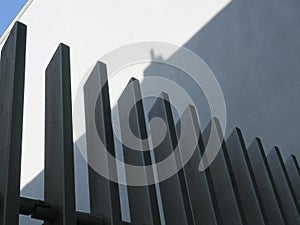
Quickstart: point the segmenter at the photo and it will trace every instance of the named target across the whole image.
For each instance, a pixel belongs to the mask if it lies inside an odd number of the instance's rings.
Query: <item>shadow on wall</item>
[[[85,160],[78,149],[76,145],[74,145],[74,153],[75,175],[75,180],[76,202],[76,210],[84,212],[90,212],[89,203],[88,177],[87,176],[87,165]],[[21,190],[21,196],[29,197],[35,199],[44,199],[44,171],[42,171],[29,183]],[[27,216],[20,216],[20,220],[19,225],[40,225],[44,223],[38,220],[32,219]]]
[[[278,0],[234,0],[230,4],[183,46],[191,50],[203,59],[213,71],[223,91],[226,102],[228,117],[226,133],[227,136],[235,126],[241,127],[247,144],[250,144],[255,136],[261,137],[267,152],[274,145],[280,146],[284,157],[292,153],[300,157],[300,153],[298,149],[300,145],[300,130],[299,123],[300,103],[299,99],[300,95],[300,41],[300,28],[299,24],[300,18],[300,2],[295,0],[282,1]],[[208,105],[201,90],[179,70],[174,69],[170,72],[168,66],[158,68],[154,63],[145,70],[145,76],[160,76],[176,82],[187,91],[196,104],[202,128],[208,123],[210,116]]]

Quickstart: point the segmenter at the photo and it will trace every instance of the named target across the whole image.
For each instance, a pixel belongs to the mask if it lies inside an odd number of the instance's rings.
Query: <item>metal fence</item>
[[[217,119],[212,119],[209,125],[200,135],[194,154],[186,165],[170,178],[158,183],[156,188],[154,184],[146,186],[127,186],[131,224],[162,225],[161,215],[167,225],[237,225],[284,224],[295,225],[300,224],[300,169],[295,156],[291,156],[284,162],[279,150],[275,146],[267,156],[260,141],[257,137],[249,148],[246,148],[241,132],[238,128],[233,131],[227,140],[222,142],[221,149],[212,164],[203,172],[198,171],[198,167],[212,128],[216,128],[216,132],[222,141],[222,132]],[[103,177],[89,167],[90,214],[75,211],[75,199],[72,116],[69,48],[60,43],[46,70],[45,97],[45,168],[44,201],[20,197],[20,181],[23,109],[26,41],[26,26],[17,21],[1,51],[0,84],[0,198],[0,225],[18,225],[19,213],[44,221],[44,225],[107,224],[113,225],[128,224],[122,221],[119,190],[118,184]],[[86,118],[89,116],[89,109],[96,100],[99,114],[96,120],[98,134],[111,155],[115,156],[114,136],[112,127],[108,83],[100,83],[107,80],[106,67],[99,61],[92,72],[84,87]],[[142,101],[135,103],[130,117],[132,128],[137,136],[143,138],[147,136],[146,121],[158,116],[167,123],[166,135],[162,143],[154,148],[154,159],[156,163],[171,154],[178,142],[177,138],[180,132],[180,124],[174,124],[171,107],[167,94],[163,93],[161,98],[157,98],[146,119]],[[118,101],[120,118],[127,105],[141,98],[141,91],[137,80],[131,79]],[[133,151],[124,147],[124,161],[129,164],[145,166],[151,164],[153,160],[148,151]],[[91,120],[86,119],[87,150],[91,148],[95,139]],[[193,107],[188,107],[184,114],[195,129],[199,129],[196,112]],[[89,90],[103,87],[95,100]],[[154,171],[147,171],[146,177],[154,177]],[[159,128],[152,124],[150,128],[152,133]],[[165,171],[156,170],[158,177]],[[175,158],[173,166],[177,166]],[[146,147],[141,142],[141,148]],[[108,172],[115,173],[117,169]],[[162,204],[162,210],[158,203]]]

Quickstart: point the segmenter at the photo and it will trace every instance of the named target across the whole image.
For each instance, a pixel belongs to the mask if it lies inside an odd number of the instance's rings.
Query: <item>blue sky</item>
[[[0,0],[0,36],[1,36],[9,25],[13,20],[18,13],[27,1],[28,0]]]

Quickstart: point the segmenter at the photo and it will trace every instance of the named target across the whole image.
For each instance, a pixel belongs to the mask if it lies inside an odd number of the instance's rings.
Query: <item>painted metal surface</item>
[[[111,109],[109,99],[109,90],[108,86],[106,65],[102,62],[98,62],[91,73],[85,84],[84,89],[85,106],[86,126],[87,148],[87,155],[90,165],[95,165],[100,161],[96,154],[92,151],[97,151],[98,146],[96,141],[100,138],[109,153],[115,157],[115,149],[113,137],[113,132],[111,120]],[[116,225],[122,224],[119,190],[118,184],[107,179],[98,174],[93,168],[89,166],[89,179],[90,201],[91,212],[96,215],[104,215],[107,224]],[[110,169],[106,158],[102,166],[108,170],[111,176],[116,176],[116,165],[111,165]],[[99,95],[95,94],[99,89]]]
[[[74,162],[73,149],[72,112],[71,99],[70,60],[70,56],[69,47],[63,44],[60,44],[52,58],[46,70],[45,105],[45,167],[44,172],[45,176],[44,187],[45,190],[44,195],[45,201],[47,202],[57,209],[56,219],[51,222],[45,222],[45,225],[76,225],[75,202]]]
[[[200,160],[204,151],[204,146],[196,112],[194,107],[188,106],[179,120],[176,125],[177,137],[179,138],[181,134],[181,124],[184,124],[191,133],[187,137],[184,142],[181,143],[179,147],[183,149],[186,148],[194,148],[193,143],[195,142],[191,139],[195,139],[198,144],[191,158],[188,162],[183,169],[185,176],[187,187],[188,196],[192,209],[193,216],[196,224],[201,224],[212,225],[221,224],[221,219],[219,214],[219,210],[217,205],[216,198],[213,188],[212,180],[208,170],[204,171],[198,171]]]
[[[216,200],[220,214],[221,224],[228,225],[238,225],[243,224],[243,216],[240,212],[239,204],[232,181],[232,177],[229,170],[225,159],[224,150],[225,147],[223,143],[218,154],[212,163],[207,170],[207,172],[211,178],[212,186],[213,191],[216,197]],[[210,121],[203,133],[203,137],[204,145],[206,146],[209,136],[210,132],[212,132],[220,138],[220,142],[222,142],[222,133],[220,125],[218,120],[215,118]]]
[[[274,187],[274,181],[270,169],[262,144],[260,140],[256,138],[253,142],[248,149],[247,154],[248,154],[250,163],[252,168],[255,181],[257,185],[258,191],[262,199],[262,206],[266,215],[267,220],[269,224],[279,225],[286,224],[286,219],[284,216],[281,204],[278,203],[277,196],[278,195]]]
[[[5,43],[2,49],[1,54],[0,81],[0,149],[0,210],[0,225],[17,225],[19,220],[18,218],[20,199],[19,201],[20,189],[21,152],[22,144],[23,107],[24,91],[25,57],[26,47],[26,25],[17,22],[14,26]]]
[[[127,188],[129,203],[130,216],[132,224],[142,224],[157,225],[161,224],[160,219],[157,196],[154,184],[151,184],[154,180],[153,170],[148,170],[145,168],[142,174],[135,174],[135,176],[141,176],[146,183],[150,184],[147,186],[128,186]],[[147,130],[142,99],[141,92],[138,80],[132,78],[127,85],[118,101],[118,105],[119,117],[122,140],[127,137],[129,131],[128,131],[124,125],[128,124],[131,131],[139,140],[147,139]],[[137,145],[141,151],[130,148],[123,144],[124,162],[131,165],[144,166],[152,164],[150,151],[146,151],[149,147],[149,143],[145,143],[141,141]],[[126,178],[129,179],[130,174],[126,172]]]
[[[168,179],[160,182],[159,185],[166,224],[185,224],[187,225],[194,224],[194,220],[192,214],[191,208],[187,193],[185,180],[183,171],[181,170]],[[157,147],[154,148],[155,159],[155,163],[159,162],[163,160],[171,154],[175,149],[177,145],[177,140],[176,133],[170,104],[168,97],[166,93],[162,93],[156,100],[148,114],[150,120],[156,117],[161,118],[166,124],[166,134],[162,142],[158,143],[160,139],[158,129],[162,128],[156,123],[150,123],[150,127],[153,145]],[[180,163],[179,158],[178,160],[173,153],[172,158],[172,164],[170,165],[172,170],[177,170],[177,163]],[[159,180],[164,172],[164,171],[157,169],[157,174]]]
[[[273,176],[275,187],[278,193],[278,199],[280,202],[283,208],[283,210],[287,220],[287,223],[291,225],[296,225],[300,224],[300,219],[294,199],[290,187],[290,183],[287,176],[286,168],[285,168],[283,160],[278,148],[274,147],[269,153],[267,156],[268,161],[270,166],[272,176]]]
[[[227,140],[226,145],[225,152],[228,165],[231,169],[232,176],[236,186],[237,190],[236,194],[240,200],[241,208],[245,217],[246,224],[266,224],[266,219],[264,213],[261,206],[261,199],[260,195],[257,191],[256,183],[253,176],[251,165],[249,165],[249,161],[248,156],[246,153],[246,149],[242,135],[240,130],[237,128],[233,130],[233,131]]]

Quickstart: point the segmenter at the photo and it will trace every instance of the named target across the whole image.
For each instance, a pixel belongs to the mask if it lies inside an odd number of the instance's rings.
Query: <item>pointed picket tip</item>
[[[133,77],[131,77],[128,82],[125,88],[124,88],[123,92],[125,92],[126,89],[130,87],[131,87],[131,88],[134,92],[137,91],[139,92],[139,95],[141,95],[140,86],[139,80]]]
[[[273,146],[273,148],[272,149],[278,153],[280,154],[280,150],[278,146]]]
[[[280,150],[278,146],[273,146],[267,156],[268,158],[272,157],[272,154],[277,156],[282,166],[284,163],[283,158]]]
[[[293,154],[289,155],[294,158],[295,158],[297,157]]]
[[[106,64],[98,60],[92,69],[83,86],[83,88],[85,91],[86,92],[90,92],[89,96],[90,95],[98,95],[100,90],[102,90],[105,86],[108,90],[108,82],[107,69]],[[106,95],[109,94],[107,89],[103,93],[105,92]]]
[[[216,117],[212,117],[212,118],[208,123],[204,129],[203,133],[206,133],[211,131],[212,127],[214,127],[217,131],[219,138],[225,139],[223,137],[223,133],[222,128],[220,122],[220,120]]]
[[[69,48],[69,46],[68,45],[64,43],[60,43],[58,46],[58,50],[60,48],[65,48],[63,47]]]
[[[196,110],[195,106],[194,106],[190,104],[185,108],[184,113],[189,112],[193,115],[198,115],[196,114]]]
[[[104,70],[107,76],[107,66],[104,62],[100,61],[97,61],[94,67],[94,70],[97,69],[101,72],[103,71],[101,70]],[[107,77],[106,75],[106,79],[107,81]],[[101,75],[101,73],[99,74]]]
[[[159,94],[159,97],[167,101],[169,101],[169,94],[163,91]]]
[[[295,154],[291,154],[290,157],[294,160],[298,167],[299,167],[298,164],[298,160]]]
[[[47,77],[47,73],[52,67],[53,69],[54,61],[57,60],[58,62],[56,63],[60,63],[59,61],[68,61],[68,63],[70,59],[69,58],[70,47],[67,45],[63,43],[60,43],[56,49],[50,61],[47,66],[46,71],[46,75]],[[63,68],[69,67],[69,64],[65,62],[60,64],[62,65],[60,66]]]
[[[185,109],[182,115],[181,114],[181,118],[183,115],[189,114],[192,121],[194,125],[195,129],[199,130],[200,132],[200,129],[198,117],[196,107],[190,104],[185,108]],[[179,119],[177,123],[179,123],[181,119]]]
[[[260,143],[262,143],[262,141],[260,137],[256,137],[255,136],[254,141],[256,141]]]
[[[235,127],[232,131],[227,139],[226,143],[227,142],[229,141],[233,138],[238,138],[239,141],[243,148],[244,146],[245,148],[245,144],[243,136],[240,128],[239,127]]]
[[[210,125],[214,124],[217,128],[221,130],[222,133],[222,129],[220,121],[217,117],[212,117],[212,118],[208,124],[209,125]]]
[[[275,146],[271,147],[271,148],[267,155],[269,157],[271,157],[271,155],[275,155],[274,154],[280,157],[281,159],[281,154],[278,146]]]
[[[19,38],[25,39],[20,41],[23,41],[25,45],[26,44],[26,40],[27,26],[24,24],[18,21],[16,22],[15,22],[6,39],[4,44],[2,49],[6,48],[5,47],[9,42],[9,40],[16,37],[15,35],[19,34],[18,37]]]
[[[291,154],[290,156],[291,158],[295,158],[297,157],[293,154]]]
[[[120,96],[117,101],[119,103],[117,104],[122,104],[124,101],[135,102],[142,99],[141,92],[141,90],[139,80],[133,77],[132,76],[123,90]]]
[[[11,30],[10,33],[10,34],[18,30],[24,30],[26,33],[27,26],[24,24],[18,21],[17,20],[14,24],[14,25]]]
[[[257,146],[259,151],[265,156],[265,153],[264,148],[262,142],[262,141],[259,137],[255,137],[253,141],[251,143],[248,148],[248,152],[251,150],[249,149],[255,148]]]
[[[9,32],[8,35],[10,35],[21,26],[27,27],[26,26],[26,25],[18,21],[16,21]]]
[[[193,105],[189,104],[185,109],[180,117],[176,124],[176,129],[179,129],[181,127],[181,123],[184,116],[188,115],[188,118],[191,119],[195,127],[195,128],[200,130],[199,125],[198,118],[197,114],[196,109]]]
[[[242,133],[240,128],[238,127],[234,127],[230,135],[228,136],[231,136],[233,134],[241,135],[241,133]]]
[[[105,66],[106,68],[106,64],[103,62],[99,60],[100,61],[97,61],[94,67],[94,68],[98,66],[100,67]]]
[[[133,77],[131,77],[128,83],[129,84],[132,82],[139,81],[139,80]]]

